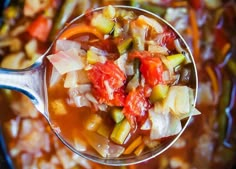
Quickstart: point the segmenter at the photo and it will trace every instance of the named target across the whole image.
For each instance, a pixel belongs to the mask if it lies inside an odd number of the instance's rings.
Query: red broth
[[[112,6],[108,6],[101,10],[86,14],[60,35],[54,46],[54,52],[47,57],[49,61],[48,66],[48,90],[50,119],[57,131],[62,137],[79,151],[84,151],[107,158],[117,157],[136,154],[138,156],[147,150],[158,146],[167,139],[178,134],[182,128],[181,120],[193,114],[198,113],[194,106],[194,97],[196,84],[193,64],[189,54],[184,46],[182,41],[172,29],[160,21],[154,20],[151,16],[142,14],[136,11],[116,8]]]

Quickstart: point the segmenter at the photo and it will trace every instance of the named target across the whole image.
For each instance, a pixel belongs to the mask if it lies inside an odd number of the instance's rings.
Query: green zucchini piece
[[[131,45],[133,40],[132,38],[130,38],[123,40],[118,46],[118,50],[120,54],[124,54],[128,49]]]
[[[115,24],[115,22],[111,19],[106,17],[102,14],[99,14],[95,16],[94,17],[91,22],[92,26],[96,27],[98,30],[105,34],[108,34],[112,31]]]
[[[128,119],[125,119],[123,120],[119,123],[116,124],[112,132],[110,137],[112,141],[113,141],[118,144],[123,144],[129,133],[130,133],[131,127],[128,121],[126,120]]]
[[[175,67],[179,65],[185,60],[185,56],[182,54],[172,54],[174,55],[170,55],[166,57],[169,62],[167,63],[171,64],[172,67]]]
[[[117,123],[121,122],[124,118],[124,115],[121,108],[113,108],[111,112],[112,117],[115,122]]]
[[[155,102],[163,99],[167,96],[169,88],[169,86],[167,85],[159,84],[155,86],[154,86],[151,93],[150,100],[150,101],[154,103]]]

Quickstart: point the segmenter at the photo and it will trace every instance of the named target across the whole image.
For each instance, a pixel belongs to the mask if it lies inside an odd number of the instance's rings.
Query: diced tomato
[[[165,28],[165,31],[157,36],[157,41],[158,45],[162,46],[166,46],[169,50],[174,50],[175,48],[174,41],[177,37],[177,36],[173,31],[168,28]]]
[[[124,88],[124,84],[126,80],[126,77],[122,70],[115,64],[111,61],[107,61],[106,63],[102,64],[103,63],[98,63],[94,64],[91,70],[89,70],[88,74],[89,78],[93,84],[94,90],[93,90],[96,97],[101,103],[105,103],[114,106],[123,106],[124,104],[125,95]]]
[[[27,30],[29,34],[33,37],[34,37],[43,42],[46,42],[52,26],[52,20],[45,17],[46,16],[41,15],[37,17],[29,26]]]
[[[137,121],[138,120],[143,118],[140,118],[145,116],[148,109],[150,105],[150,104],[145,96],[144,89],[139,87],[139,88],[136,89],[130,92],[129,93],[126,98],[125,101],[124,107],[123,111],[126,117],[132,125],[134,122],[133,123],[134,118],[132,117],[135,117]]]
[[[134,52],[130,52],[129,55],[129,59],[134,60],[132,59],[139,58],[140,59],[148,57],[152,57],[152,54],[150,52],[146,51],[132,51]]]
[[[151,85],[149,86],[154,86],[158,84],[163,83],[162,75],[163,71],[163,65],[159,57],[149,57],[141,59],[140,71],[144,77],[147,84]]]
[[[203,0],[188,0],[191,2],[189,2],[192,7],[196,10],[201,9],[203,6]]]
[[[215,47],[216,49],[220,49],[221,50],[227,42],[228,44],[229,42],[229,41],[226,34],[223,30],[222,28],[216,28],[215,31],[215,42],[214,40]]]

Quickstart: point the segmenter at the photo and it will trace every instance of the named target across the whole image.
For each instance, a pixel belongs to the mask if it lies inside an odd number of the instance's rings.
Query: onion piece
[[[77,82],[78,76],[76,71],[70,71],[72,72],[68,72],[66,75],[65,81],[64,82],[64,86],[65,88],[69,88],[76,87],[77,86]]]
[[[65,51],[61,51],[55,54],[54,54],[47,56],[47,57],[52,64],[57,70],[60,74],[64,74],[69,72],[72,71],[83,69],[85,66],[85,59],[80,55],[78,55],[79,51],[77,49],[73,48],[72,49]]]
[[[117,59],[116,59],[114,63],[126,74],[126,67],[125,67],[128,55],[126,54],[128,53],[125,53],[122,55]]]
[[[153,53],[157,53],[165,55],[166,55],[170,54],[168,52],[168,48],[164,47],[166,46],[161,46],[157,44],[149,44],[148,47],[148,51],[152,52]]]
[[[106,157],[119,157],[124,151],[124,147],[114,144],[111,143],[107,138],[100,135],[94,132],[87,132],[82,134],[84,134],[84,136],[88,142],[101,156],[105,158]]]
[[[197,113],[197,110],[194,110],[194,90],[186,86],[171,86],[169,89],[169,90],[168,94],[163,103],[164,103],[164,107],[168,107],[173,115],[180,118],[181,119],[187,116],[191,115],[192,111],[193,112]]]
[[[94,53],[98,55],[99,56],[106,56],[109,54],[105,51],[100,49],[93,46],[92,46],[88,49],[90,50]]]
[[[91,107],[91,105],[88,99],[84,96],[78,96],[80,95],[76,96],[73,98],[74,102],[77,107]]]
[[[159,23],[155,20],[147,17],[143,15],[141,15],[138,17],[138,21],[139,20],[144,22],[151,27],[158,33],[163,33],[164,31],[163,27],[159,24],[161,23]]]
[[[79,49],[81,48],[81,44],[77,42],[69,40],[62,40],[60,39],[56,41],[56,52],[62,51],[66,51],[72,48]]]
[[[49,87],[53,87],[62,77],[58,71],[57,71],[55,67],[54,68],[53,66],[52,71],[49,83]]]
[[[152,126],[150,136],[151,139],[159,139],[165,137],[167,137],[178,134],[181,130],[182,128],[181,124],[180,119],[179,119],[171,114],[168,110],[168,109],[164,107],[160,103],[156,102],[155,107],[149,110],[149,116]]]

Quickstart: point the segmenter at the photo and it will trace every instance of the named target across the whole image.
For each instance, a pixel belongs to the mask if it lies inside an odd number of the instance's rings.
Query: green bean
[[[60,29],[62,29],[65,24],[68,20],[72,14],[72,13],[76,6],[78,2],[79,1],[71,0],[65,0],[61,7],[59,11],[59,13],[55,19],[54,22],[52,30],[50,34],[50,37],[49,38],[51,41],[54,40],[55,37]]]
[[[230,59],[227,64],[227,66],[233,75],[236,76],[236,61],[235,61],[231,59]]]
[[[164,7],[161,7],[157,5],[153,4],[142,3],[140,6],[140,7],[156,14],[161,16],[165,14],[166,10]]]
[[[219,101],[219,110],[218,114],[219,134],[220,141],[224,142],[223,141],[226,135],[227,121],[227,107],[229,106],[231,93],[231,87],[232,85],[230,80],[228,79],[224,79],[223,82],[222,90],[222,94]]]

